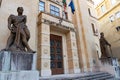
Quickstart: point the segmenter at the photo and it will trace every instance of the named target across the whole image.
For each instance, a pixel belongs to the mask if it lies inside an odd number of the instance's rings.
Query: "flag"
[[[73,0],[71,0],[70,4],[69,5],[71,8],[72,13],[74,14],[75,10],[75,9],[74,5]]]
[[[64,12],[66,9],[66,4],[67,6],[66,1],[67,0],[62,0],[62,1],[64,8]]]

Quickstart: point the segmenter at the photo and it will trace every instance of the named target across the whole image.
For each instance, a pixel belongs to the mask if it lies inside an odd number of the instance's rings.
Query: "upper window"
[[[105,9],[105,5],[102,5],[101,7],[101,11],[104,12],[105,12],[106,8]]]
[[[90,16],[91,14],[91,12],[89,7],[88,10]]]
[[[111,3],[112,5],[116,3],[116,0],[111,0]]]
[[[45,3],[41,1],[39,3],[39,11],[45,11]]]
[[[92,27],[93,33],[95,33],[95,27],[93,23],[91,23]]]
[[[116,27],[116,30],[119,31],[120,31],[120,26]]]
[[[118,12],[115,14],[116,18],[120,18],[120,12]]]
[[[56,16],[60,16],[60,9],[58,7],[51,5],[50,6],[50,12],[51,14]]]
[[[110,21],[113,22],[115,20],[113,15],[109,17]]]

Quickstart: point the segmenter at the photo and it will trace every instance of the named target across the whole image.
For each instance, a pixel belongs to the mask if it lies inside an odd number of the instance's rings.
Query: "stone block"
[[[20,70],[18,71],[23,70],[35,70],[36,68],[36,54],[31,53],[19,52],[15,52],[1,51],[0,54],[0,71],[16,71]]]
[[[6,72],[3,71],[1,72],[0,73],[0,80],[39,80],[39,72],[37,71],[13,71],[15,72],[9,71],[4,71]]]
[[[120,72],[119,74],[120,70],[120,67],[118,61],[118,59],[114,57],[112,58],[101,58],[101,62],[100,65],[101,63],[100,70],[101,71],[107,72],[113,75],[117,78],[120,78]]]

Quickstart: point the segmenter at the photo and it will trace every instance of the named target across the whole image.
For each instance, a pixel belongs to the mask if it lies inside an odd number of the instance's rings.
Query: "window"
[[[91,14],[91,12],[89,7],[88,10],[90,16]]]
[[[113,22],[114,20],[114,16],[113,15],[109,17],[110,21]]]
[[[68,19],[68,13],[63,11],[63,17],[64,19]]]
[[[39,11],[45,11],[45,3],[41,1],[39,3]]]
[[[120,26],[116,27],[116,30],[119,31],[120,31]]]
[[[51,14],[56,16],[60,16],[60,11],[58,7],[51,5],[50,6],[50,12]]]
[[[116,0],[111,0],[111,3],[112,5],[116,3]]]
[[[101,11],[104,12],[105,12],[106,8],[105,9],[105,5],[102,5],[101,7]]]
[[[93,32],[95,35],[95,27],[93,23],[91,23]]]
[[[120,18],[120,12],[118,12],[115,14],[116,18]]]

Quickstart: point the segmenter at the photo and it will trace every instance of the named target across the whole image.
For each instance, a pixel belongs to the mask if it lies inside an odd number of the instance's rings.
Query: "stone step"
[[[115,77],[110,74],[105,72],[92,72],[94,73],[90,72],[85,74],[83,72],[83,76],[82,74],[81,76],[82,72],[81,74],[72,74],[74,75],[70,74],[69,76],[59,76],[55,77],[54,75],[54,77],[52,76],[48,78],[44,79],[39,78],[41,79],[39,80],[116,80],[113,78]],[[72,77],[71,78],[71,76],[72,76]]]
[[[88,76],[83,76],[78,79],[82,80],[101,80],[112,79],[113,80],[114,77],[110,74],[106,73],[95,73],[97,74],[86,75]]]

